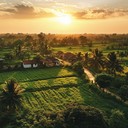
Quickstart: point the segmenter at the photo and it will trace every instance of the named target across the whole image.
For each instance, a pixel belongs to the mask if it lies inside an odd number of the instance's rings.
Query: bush
[[[78,73],[78,75],[82,76],[84,74],[84,70],[82,65],[80,61],[77,62],[72,65],[72,69],[76,72]]]
[[[112,82],[112,86],[116,88],[120,88],[125,82],[126,81],[122,78],[114,78],[114,80]]]
[[[72,106],[70,107],[66,110],[64,111],[63,116],[63,120],[62,122],[64,127],[65,126],[67,128],[107,128],[108,126],[104,118],[103,117],[102,113],[97,109],[92,107],[78,106]],[[62,120],[62,116],[61,119]]]
[[[125,117],[123,112],[119,111],[121,110],[114,109],[113,111],[112,109],[112,112],[109,123],[110,123],[110,128],[128,128],[128,125]]]
[[[102,74],[98,74],[95,78],[96,83],[101,87],[99,88],[106,88],[110,86],[111,85],[114,78],[110,75],[109,74],[101,73]]]
[[[121,86],[118,93],[120,96],[124,101],[128,100],[128,85],[124,85],[122,86]]]

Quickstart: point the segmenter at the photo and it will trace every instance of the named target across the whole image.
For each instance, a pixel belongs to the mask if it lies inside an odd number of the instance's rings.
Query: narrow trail
[[[90,81],[90,82],[95,83],[95,77],[93,75],[88,69],[84,68],[84,72],[88,77]],[[105,92],[111,95],[111,96],[115,96],[116,98],[117,99],[121,101],[122,101],[121,97],[111,92],[107,89],[104,89],[104,93]],[[128,106],[128,103],[124,103],[127,104]],[[99,87],[98,84],[97,87]]]
[[[88,76],[89,80],[93,83],[95,83],[95,78],[92,74],[88,69],[84,68],[84,73]]]
[[[90,82],[95,84],[95,77],[87,68],[83,68],[84,70],[85,75],[86,74],[90,81]],[[111,96],[115,96],[117,100],[118,100],[122,101],[121,97],[116,94],[111,92],[107,89],[104,89],[104,92],[111,95]],[[63,60],[64,63],[68,65],[70,65],[72,64],[68,62]],[[127,101],[123,103],[127,104],[125,105],[128,105],[128,101]],[[100,87],[98,86],[100,85],[96,84],[97,87]]]

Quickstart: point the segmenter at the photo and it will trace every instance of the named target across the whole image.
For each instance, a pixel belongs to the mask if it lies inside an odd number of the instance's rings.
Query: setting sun
[[[71,24],[72,20],[71,16],[67,14],[64,14],[59,16],[58,15],[57,20],[58,22],[66,25]]]

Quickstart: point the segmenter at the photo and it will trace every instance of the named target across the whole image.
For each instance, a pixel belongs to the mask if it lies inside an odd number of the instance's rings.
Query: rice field
[[[19,82],[32,81],[46,79],[48,79],[62,77],[75,76],[75,73],[74,72],[69,70],[65,68],[58,67],[54,67],[52,68],[36,69],[26,69],[18,71],[12,71],[4,72],[0,72],[0,83],[4,83],[7,79],[14,78]]]

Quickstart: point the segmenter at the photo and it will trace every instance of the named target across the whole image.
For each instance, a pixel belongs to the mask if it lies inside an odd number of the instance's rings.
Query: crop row
[[[22,87],[26,89],[26,91],[32,91],[41,90],[49,88],[65,87],[74,86],[82,84],[82,80],[80,78],[76,77],[67,77],[63,78],[58,78],[54,79],[42,80],[30,82],[25,82],[20,84],[21,86]]]
[[[14,78],[19,82],[27,81],[31,81],[45,79],[54,78],[58,77],[71,76],[75,75],[75,73],[64,68],[58,67],[52,67],[54,68],[38,69],[28,69],[20,71],[16,71],[2,72],[0,74],[0,83],[4,83],[7,79]]]
[[[81,96],[79,89],[76,87],[69,88],[71,87],[67,88],[62,88],[55,90],[57,89],[51,89],[43,91],[29,92],[27,92],[24,94],[22,104],[23,102],[24,107],[34,110],[36,110],[40,109],[46,111],[58,111],[64,109],[68,103],[75,102],[83,102],[83,98]]]

